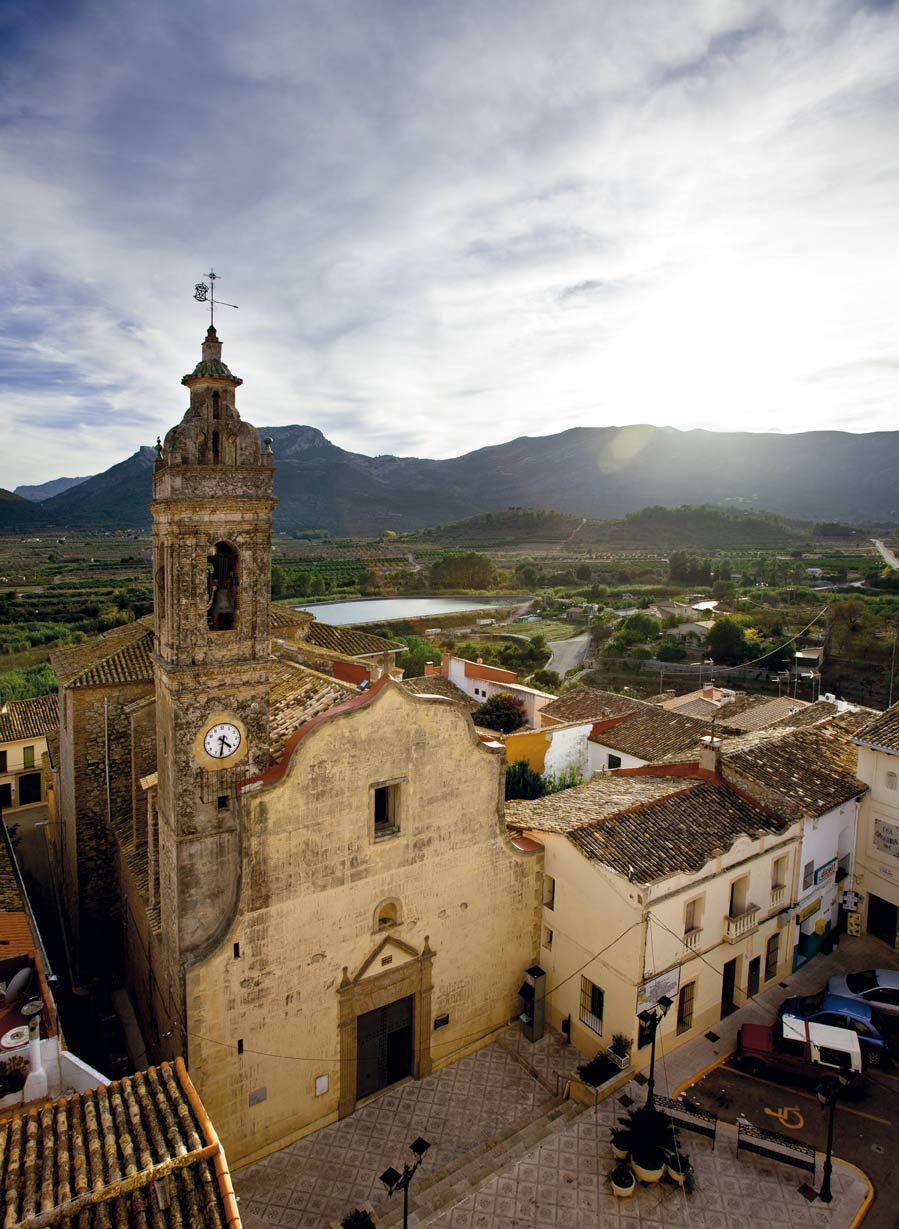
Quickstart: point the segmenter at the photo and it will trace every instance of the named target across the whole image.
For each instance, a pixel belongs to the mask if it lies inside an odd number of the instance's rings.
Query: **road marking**
[[[782,1127],[793,1130],[800,1130],[805,1124],[805,1120],[797,1105],[796,1107],[785,1107],[775,1110],[765,1107],[764,1113],[777,1119]]]
[[[866,1112],[855,1109],[839,1101],[838,1110],[885,1125],[893,1126],[892,1121]],[[774,1086],[771,1082],[738,1069],[724,1064],[721,1069],[746,1079],[763,1085],[769,1088]],[[816,1096],[794,1088],[789,1088],[793,1094],[814,1102],[818,1100]]]

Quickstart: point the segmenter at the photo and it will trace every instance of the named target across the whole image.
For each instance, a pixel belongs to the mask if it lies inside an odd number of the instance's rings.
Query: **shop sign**
[[[834,880],[838,864],[838,860],[835,858],[815,871],[815,884],[817,885]]]
[[[802,908],[797,916],[801,925],[820,910],[821,904],[821,898],[817,897]]]
[[[636,1002],[636,1009],[637,1013],[656,1004],[663,995],[673,1000],[677,998],[680,981],[680,966],[649,980],[638,987]]]
[[[851,936],[861,936],[861,914],[858,912],[850,912],[847,916],[847,934]]]
[[[843,908],[848,911],[854,911],[858,909],[859,901],[859,895],[856,891],[847,890],[843,892],[842,903]]]

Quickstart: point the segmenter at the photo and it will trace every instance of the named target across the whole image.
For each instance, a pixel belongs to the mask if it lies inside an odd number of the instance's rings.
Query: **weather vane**
[[[214,310],[216,303],[214,292],[215,281],[221,279],[212,270],[206,275],[209,279],[210,285],[204,282],[196,283],[194,297],[199,302],[209,302],[210,310],[210,327],[214,327]],[[219,300],[218,305],[237,309],[238,305],[232,304]]]

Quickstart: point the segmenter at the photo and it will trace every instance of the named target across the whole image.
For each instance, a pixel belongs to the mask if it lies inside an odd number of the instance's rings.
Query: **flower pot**
[[[617,1160],[626,1160],[630,1155],[629,1151],[618,1146],[616,1144],[613,1139],[611,1146],[613,1157]]]
[[[605,1051],[605,1055],[619,1070],[623,1070],[628,1066],[629,1059],[627,1054],[621,1055],[610,1049]]]
[[[629,1132],[621,1130],[613,1130],[611,1134],[611,1146],[613,1155],[615,1159],[621,1161],[625,1160],[629,1157],[632,1146],[632,1139]]]
[[[678,1171],[669,1164],[666,1164],[666,1171],[669,1178],[680,1186],[683,1186],[686,1180],[686,1173]]]
[[[610,1182],[613,1195],[618,1198],[628,1198],[632,1196],[636,1188],[636,1183],[633,1176],[629,1186],[619,1186],[614,1180],[610,1179]]]
[[[659,1181],[665,1172],[665,1165],[664,1156],[656,1150],[648,1150],[642,1154],[638,1153],[631,1156],[631,1164],[635,1177],[642,1182],[649,1183],[655,1183]]]

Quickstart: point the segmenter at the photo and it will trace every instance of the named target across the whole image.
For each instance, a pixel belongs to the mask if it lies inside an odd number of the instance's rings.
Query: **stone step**
[[[490,1176],[501,1171],[531,1151],[550,1135],[563,1130],[588,1107],[571,1101],[553,1105],[537,1118],[511,1125],[460,1156],[435,1174],[418,1175],[410,1188],[410,1225],[423,1225],[455,1206],[467,1197]],[[386,1229],[402,1223],[402,1196],[398,1191],[389,1204],[379,1204],[376,1215],[377,1224]]]

